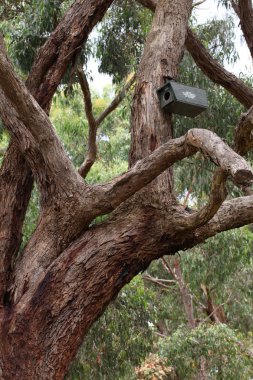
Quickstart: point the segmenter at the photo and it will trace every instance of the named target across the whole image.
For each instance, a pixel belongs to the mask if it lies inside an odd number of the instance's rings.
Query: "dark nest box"
[[[174,80],[170,80],[163,86],[158,89],[157,92],[159,99],[161,108],[162,108],[168,112],[191,117],[195,117],[196,116],[208,108],[208,103],[206,91],[201,89],[189,86],[184,85],[176,82]]]

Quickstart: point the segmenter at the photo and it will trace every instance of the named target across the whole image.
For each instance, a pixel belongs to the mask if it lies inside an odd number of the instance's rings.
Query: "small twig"
[[[164,283],[165,282],[169,284],[174,285],[176,284],[176,281],[171,280],[167,280],[159,279],[153,277],[149,275],[142,275],[142,278],[147,281],[151,282],[165,289],[170,289],[172,288]]]
[[[178,280],[175,273],[168,262],[163,256],[161,259],[163,265],[167,270],[173,277],[173,279],[174,277],[176,281]]]
[[[99,126],[110,113],[117,108],[117,107],[122,101],[125,97],[127,93],[130,89],[134,83],[136,79],[136,74],[134,74],[131,78],[120,91],[116,96],[111,103],[100,115],[96,120],[97,125]]]

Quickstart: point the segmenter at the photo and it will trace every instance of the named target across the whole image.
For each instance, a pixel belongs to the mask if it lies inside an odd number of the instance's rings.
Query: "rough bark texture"
[[[253,59],[253,25],[252,21],[253,15],[253,11],[252,0],[239,0],[237,5],[235,2],[232,2],[232,6],[233,6],[240,20],[241,28],[243,32],[246,41],[252,57]]]
[[[62,65],[57,65],[55,51],[52,47],[56,40],[58,43],[58,54],[61,54],[60,44],[65,45],[65,53],[64,62],[65,68],[72,60],[76,53],[74,44],[82,46],[85,43],[92,28],[103,16],[105,12],[112,2],[112,0],[104,1],[81,1],[77,0],[66,14],[56,30],[46,43],[40,50],[32,70],[27,80],[26,84],[31,93],[42,107],[46,110],[49,109],[52,97],[65,72]],[[10,268],[15,254],[19,249],[22,233],[23,222],[32,189],[33,181],[31,170],[22,156],[20,149],[16,141],[14,140],[7,151],[4,159],[4,163],[0,173],[0,194],[7,194],[11,199],[7,203],[4,195],[0,199],[0,207],[2,215],[4,215],[0,222],[1,232],[1,240],[0,251],[1,261],[5,263],[6,268]],[[0,300],[3,300],[7,287],[7,283],[3,284],[0,280]],[[10,232],[15,230],[16,234],[10,236]],[[20,182],[24,185],[20,192]],[[18,168],[18,174],[12,168]],[[72,34],[68,33],[72,29]],[[74,38],[74,42],[70,41]]]
[[[253,219],[253,197],[244,197],[225,202],[225,180],[230,175],[238,185],[251,183],[253,175],[247,163],[212,132],[194,129],[178,139],[173,139],[171,119],[159,107],[156,91],[169,77],[174,78],[183,53],[188,21],[192,5],[191,0],[158,1],[151,30],[148,36],[138,73],[132,111],[130,170],[104,185],[88,186],[74,168],[55,133],[48,117],[31,95],[35,97],[43,109],[47,108],[67,66],[80,50],[93,26],[99,21],[112,1],[91,0],[77,0],[39,53],[25,87],[14,72],[3,48],[0,51],[0,114],[17,145],[10,145],[3,165],[0,185],[1,229],[0,291],[2,304],[0,308],[0,378],[5,380],[62,379],[86,333],[123,286],[156,258],[192,247],[217,233],[251,223]],[[168,169],[176,162],[201,150],[220,167],[215,175],[209,202],[203,209],[191,214],[178,204],[173,193],[172,172]],[[42,198],[40,218],[36,229],[19,259],[13,260],[20,244],[22,224],[32,186],[31,169],[39,185]],[[240,124],[237,141],[242,141],[251,130],[247,123],[251,120],[251,110]],[[101,225],[89,227],[95,217],[113,212]],[[153,1],[142,0],[144,4],[155,8]]]

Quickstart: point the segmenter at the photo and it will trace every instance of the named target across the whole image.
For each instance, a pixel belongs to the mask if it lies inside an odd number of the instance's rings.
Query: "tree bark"
[[[26,82],[27,88],[41,106],[48,112],[53,95],[65,72],[67,65],[71,63],[78,51],[86,41],[91,30],[101,19],[112,2],[112,0],[102,1],[76,0],[45,45],[40,50],[34,64],[31,72]],[[31,170],[25,159],[21,153],[17,142],[13,139],[4,157],[4,164],[1,169],[0,176],[0,209],[3,216],[0,220],[1,241],[0,248],[0,252],[1,262],[5,264],[0,270],[0,306],[1,308],[4,298],[9,302],[9,293],[7,290],[10,285],[6,280],[7,268],[12,269],[12,264],[21,244],[23,223],[33,185],[33,179]],[[11,276],[11,270],[9,270],[7,278]],[[19,170],[12,170],[17,167]],[[15,236],[11,231],[15,231]],[[60,48],[64,45],[64,49]]]

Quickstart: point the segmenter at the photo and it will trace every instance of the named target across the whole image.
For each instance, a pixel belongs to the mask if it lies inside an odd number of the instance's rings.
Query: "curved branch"
[[[252,181],[253,177],[252,171],[250,167],[246,161],[240,156],[236,153],[226,144],[214,133],[208,130],[204,129],[199,129],[195,128],[188,131],[186,139],[187,143],[196,147],[201,150],[209,156],[214,163],[222,168],[226,172],[230,174],[237,185],[244,185]]]
[[[48,117],[45,113],[39,106],[29,92],[24,84],[15,73],[12,65],[8,59],[3,49],[0,49],[0,114],[5,126],[15,138],[19,145],[20,149],[25,155],[32,169],[38,180],[44,195],[48,195],[58,183],[58,188],[67,189],[69,184],[77,181],[77,175],[71,162],[64,151],[61,143],[56,135],[52,125]],[[63,179],[62,174],[66,175]]]
[[[222,169],[218,169],[215,174],[213,179],[212,184],[211,190],[208,203],[204,206],[198,211],[193,213],[186,217],[179,218],[177,215],[175,219],[179,227],[179,228],[190,229],[194,229],[199,227],[205,224],[212,219],[217,212],[224,201],[227,195],[226,185],[225,187],[227,177],[226,173]]]
[[[194,154],[199,150],[208,155],[223,171],[232,176],[235,182],[239,185],[252,183],[253,179],[253,174],[251,169],[245,160],[236,153],[214,133],[210,131],[202,129],[190,129],[186,135],[169,141],[155,150],[152,154],[139,161],[126,173],[103,185],[94,187],[102,191],[101,196],[102,200],[99,201],[101,208],[104,203],[105,209],[110,210],[116,207],[121,203],[150,182],[170,166],[176,162],[184,158]],[[206,210],[201,211],[199,217],[206,217],[205,222],[211,218],[216,207],[224,200],[225,192],[222,184],[224,179],[223,174],[219,173],[214,181],[210,204]],[[219,193],[216,192],[219,187]],[[193,213],[193,219],[196,217]]]
[[[103,17],[113,0],[76,0],[66,13],[57,27],[45,44],[41,47],[34,63],[27,81],[27,85],[33,95],[36,94],[36,99],[40,104],[42,108],[49,104],[66,70],[69,63],[74,62],[78,54],[83,47],[92,29]]]
[[[213,58],[195,34],[188,28],[188,32],[186,40],[186,47],[189,52],[192,56],[194,60],[199,67],[209,79],[225,88],[229,92],[243,105],[248,108],[253,104],[253,90],[249,87],[241,80],[234,75],[229,72]]]

